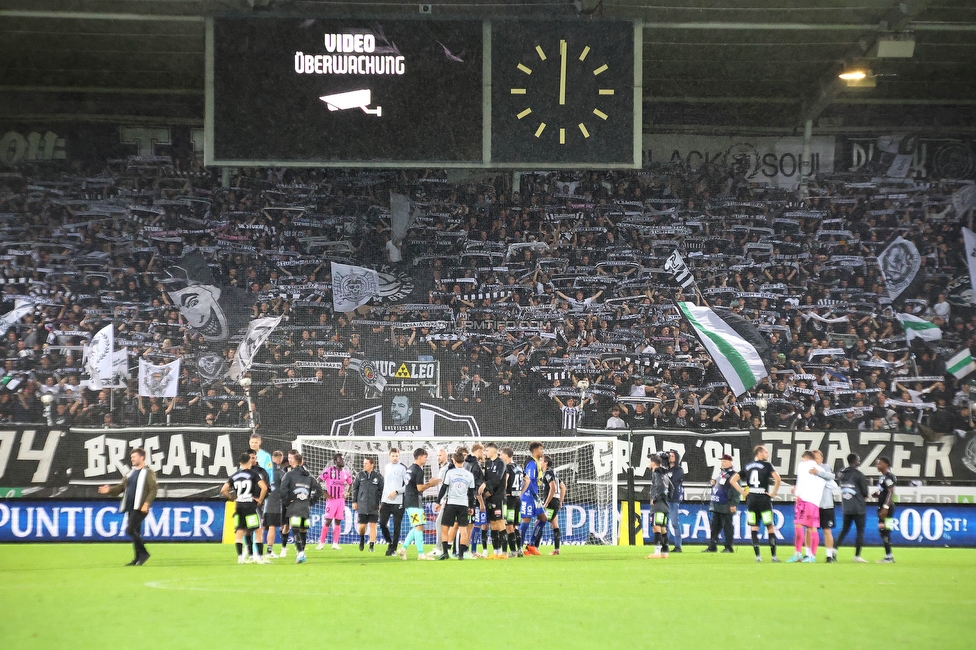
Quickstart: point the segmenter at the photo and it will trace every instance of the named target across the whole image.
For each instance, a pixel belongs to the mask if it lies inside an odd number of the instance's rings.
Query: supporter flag
[[[878,262],[886,283],[889,296],[893,301],[906,290],[915,278],[921,266],[921,257],[914,243],[899,236],[878,256]]]
[[[126,388],[126,381],[132,377],[128,367],[128,348],[113,351],[112,358],[112,373],[110,382],[103,381],[103,388]]]
[[[176,397],[179,383],[180,366],[179,358],[165,365],[153,365],[143,359],[139,359],[139,395],[143,397],[158,397],[171,398]]]
[[[969,348],[962,348],[946,361],[946,370],[958,379],[962,379],[976,370],[976,361],[974,361]]]
[[[390,199],[391,221],[391,238],[395,245],[399,246],[405,240],[407,232],[416,220],[416,206],[406,195],[391,192]]]
[[[112,387],[114,354],[114,344],[113,325],[109,324],[94,335],[90,343],[84,349],[84,366],[89,375],[88,385],[90,389],[95,390]]]
[[[0,336],[5,335],[11,326],[19,322],[22,318],[33,310],[34,306],[31,302],[16,300],[14,309],[0,317]]]
[[[374,270],[362,267],[331,262],[332,274],[333,304],[335,312],[350,312],[367,303],[371,299],[379,294],[379,274]]]
[[[677,283],[684,289],[688,289],[688,287],[694,286],[697,293],[697,286],[692,273],[680,255],[679,251],[675,249],[665,262],[664,267],[665,271],[669,272]]]
[[[239,331],[250,318],[252,306],[256,298],[256,294],[231,286],[218,286],[200,249],[191,249],[185,253],[177,263],[165,270],[166,277],[160,280],[166,287],[167,293],[190,327],[210,342],[224,341]]]
[[[897,315],[902,324],[907,342],[911,342],[915,338],[920,338],[925,341],[936,341],[942,339],[942,333],[941,329],[932,323],[923,319],[910,314],[900,313]]]
[[[962,230],[967,264],[969,269],[970,283],[976,296],[976,233],[967,228],[963,227]]]
[[[976,207],[976,185],[968,183],[952,194],[952,204],[958,216],[962,216],[969,210]]]
[[[239,345],[234,359],[228,372],[228,377],[235,381],[239,381],[249,371],[257,352],[281,321],[281,316],[255,319],[250,322],[245,336]]]
[[[375,365],[370,361],[355,358],[351,358],[347,369],[351,372],[357,372],[367,386],[374,388],[380,393],[382,393],[387,382],[386,378],[380,373]]]
[[[740,395],[757,385],[762,378],[768,376],[769,355],[770,349],[762,334],[748,321],[729,311],[717,311],[707,307],[700,307],[690,302],[679,302],[679,309],[709,353],[736,396]]]

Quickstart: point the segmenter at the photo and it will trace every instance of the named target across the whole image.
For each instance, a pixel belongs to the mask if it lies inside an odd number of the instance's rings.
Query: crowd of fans
[[[967,388],[944,369],[947,356],[976,343],[976,322],[960,230],[965,221],[950,205],[956,181],[867,178],[835,173],[811,181],[808,196],[748,182],[737,169],[672,165],[637,171],[523,173],[499,172],[457,181],[438,171],[238,170],[223,187],[218,176],[199,166],[133,158],[96,171],[28,166],[0,174],[2,312],[28,298],[34,310],[9,325],[3,338],[4,376],[0,383],[0,420],[98,426],[174,423],[323,429],[322,419],[351,413],[377,396],[349,366],[349,359],[405,360],[427,355],[440,362],[440,387],[427,398],[444,400],[455,411],[489,414],[505,427],[543,416],[548,430],[583,427],[873,429],[936,434],[971,429]],[[218,287],[237,287],[252,298],[251,316],[284,316],[255,362],[250,393],[200,364],[206,350],[229,364],[240,337],[214,345],[190,327],[160,281],[192,246],[203,252]],[[768,337],[772,351],[770,377],[736,399],[675,308],[675,300],[705,301],[747,317]],[[134,375],[115,390],[87,390],[82,347],[108,322],[134,373],[137,356],[157,364],[183,360],[177,398],[140,398]],[[333,314],[331,261],[381,268],[400,293],[348,314]],[[876,257],[899,235],[915,244],[922,257],[917,280],[892,304]],[[942,340],[907,342],[896,313],[908,311],[941,327]],[[389,192],[403,192],[413,201],[413,220],[404,237],[393,234]],[[679,249],[701,292],[682,288],[662,266]]]

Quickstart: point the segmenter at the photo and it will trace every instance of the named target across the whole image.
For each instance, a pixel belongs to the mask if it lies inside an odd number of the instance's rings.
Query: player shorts
[[[425,524],[426,519],[423,507],[419,508],[407,507],[406,512],[409,524],[411,527],[422,526]]]
[[[472,515],[469,523],[478,526],[485,525],[487,522],[486,512],[482,509],[478,507],[474,507],[474,514]]]
[[[817,528],[820,526],[820,510],[817,505],[797,498],[794,505],[794,524],[798,526]]]
[[[289,523],[292,528],[301,530],[302,529],[307,529],[310,527],[310,523],[309,519],[304,517],[298,516],[294,516],[287,519]]]
[[[767,494],[749,494],[746,504],[747,516],[747,524],[750,526],[759,526],[761,524],[767,527],[773,525],[773,519],[771,499]]]
[[[537,499],[527,494],[522,496],[520,504],[521,517],[524,519],[535,517],[542,512],[541,505]]]
[[[340,521],[344,520],[345,510],[345,499],[327,499],[323,519],[330,520]]]
[[[275,509],[272,511],[266,511],[263,517],[263,525],[265,528],[276,527],[280,527],[283,520],[281,510]]]
[[[504,520],[504,507],[503,498],[499,496],[500,497],[493,497],[485,501],[485,509],[488,522],[499,521]]]
[[[890,531],[894,530],[894,507],[888,509],[886,516],[883,519],[880,508],[878,511],[878,518],[879,530],[885,530]]]
[[[260,528],[260,517],[254,507],[248,507],[242,508],[238,504],[238,508],[235,512],[234,516],[235,530],[254,530]]]
[[[544,510],[546,517],[549,522],[554,521],[561,507],[561,503],[559,499],[552,499]]]
[[[444,507],[441,525],[449,527],[456,524],[460,526],[467,526],[469,522],[468,508],[461,505],[449,504]]]
[[[521,508],[520,503],[520,499],[517,495],[513,497],[507,497],[503,506],[503,517],[507,524],[515,524],[518,520]]]
[[[374,523],[378,523],[379,519],[379,515],[378,512],[367,513],[363,513],[359,512],[358,515],[358,522],[361,524]]]
[[[823,529],[831,529],[835,527],[835,519],[834,508],[819,508],[819,527]]]
[[[652,510],[651,514],[652,516],[652,526],[663,527],[667,528],[669,519],[669,514],[667,510]]]

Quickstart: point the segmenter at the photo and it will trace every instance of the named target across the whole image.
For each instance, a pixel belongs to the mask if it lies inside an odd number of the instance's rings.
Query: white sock
[[[655,554],[660,554],[662,551],[662,545],[655,545]]]

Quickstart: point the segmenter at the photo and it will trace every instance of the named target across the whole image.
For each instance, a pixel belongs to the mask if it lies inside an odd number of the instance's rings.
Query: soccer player
[[[876,562],[880,563],[895,563],[892,553],[891,534],[894,524],[894,498],[897,479],[890,471],[891,460],[887,457],[881,455],[876,462],[876,466],[880,474],[878,481],[878,523],[879,531],[885,550],[885,557]]]
[[[837,478],[841,489],[843,521],[842,528],[836,543],[835,550],[840,548],[853,523],[856,527],[856,534],[854,562],[863,563],[868,562],[860,556],[863,545],[866,517],[866,499],[869,493],[867,479],[859,469],[860,457],[853,453],[847,456],[848,466],[839,472]]]
[[[797,479],[792,493],[797,497],[794,504],[794,538],[795,554],[786,562],[790,563],[799,562],[811,563],[815,561],[819,540],[817,529],[819,525],[819,505],[825,483],[818,475],[820,469],[817,465],[812,451],[803,451],[796,473]]]
[[[254,457],[248,452],[243,452],[239,458],[240,466],[221,488],[221,494],[229,500],[233,498],[236,508],[234,517],[235,525],[235,543],[238,559],[238,564],[244,564],[248,561],[243,542],[246,533],[251,533],[258,528],[259,524],[258,508],[262,503],[267,494],[267,486],[257,472],[253,471]],[[236,494],[231,496],[231,489]]]
[[[284,475],[284,471],[281,466],[284,456],[282,451],[276,450],[271,454],[273,463],[272,474],[269,488],[269,492],[264,504],[263,524],[266,531],[265,557],[273,559],[278,557],[273,550],[278,528],[281,527],[283,518],[280,485]]]
[[[294,533],[296,550],[296,563],[306,563],[305,549],[311,508],[318,500],[322,493],[318,482],[305,467],[303,458],[300,453],[295,453],[293,457],[294,467],[284,475],[281,485],[281,496],[291,528]]]
[[[468,528],[468,537],[471,542],[472,558],[476,559],[487,556],[487,539],[484,534],[487,522],[485,514],[485,507],[482,496],[482,487],[484,483],[484,475],[481,465],[484,453],[483,446],[479,443],[473,443],[470,453],[465,458],[464,468],[471,472],[475,479],[476,486],[471,505],[474,515],[469,519]],[[477,553],[477,543],[473,537],[473,530],[476,524],[482,539],[485,552],[483,556]],[[462,447],[460,451],[467,451]]]
[[[652,529],[654,533],[655,551],[651,554],[647,555],[645,559],[665,559],[669,557],[668,536],[668,529],[669,507],[668,498],[670,490],[670,482],[660,456],[656,454],[652,454],[649,459],[649,464],[652,471],[651,477],[650,496],[651,511],[653,519]]]
[[[435,525],[435,549],[428,554],[436,557],[440,552],[443,540],[442,533],[442,524],[444,512],[441,499],[433,506],[436,514]],[[446,449],[442,447],[438,449],[437,455],[438,473],[438,477],[443,484],[446,474],[446,472],[453,467],[453,460],[450,459]]]
[[[520,536],[522,540],[526,539],[528,531],[532,518],[543,519],[544,513],[539,498],[539,483],[541,475],[538,469],[545,451],[542,442],[532,442],[529,446],[530,457],[525,466],[522,490],[520,496],[521,515],[522,521],[520,528]],[[535,546],[529,544],[524,551],[524,555],[542,555]]]
[[[264,505],[258,507],[257,513],[259,517],[259,527],[256,532],[245,535],[245,541],[248,545],[251,551],[252,557],[259,563],[267,563],[264,553],[264,542],[266,530],[264,523],[264,514],[265,510]],[[270,475],[263,467],[259,466],[257,460],[258,454],[256,450],[250,449],[248,453],[253,457],[255,461],[252,468],[270,489],[271,481]]]
[[[428,482],[424,483],[424,472],[423,468],[427,461],[428,453],[424,448],[418,448],[413,451],[414,462],[407,471],[403,500],[407,517],[411,528],[404,541],[404,547],[397,550],[397,556],[403,560],[407,560],[406,549],[412,541],[415,545],[418,553],[418,559],[432,559],[424,554],[424,532],[425,516],[422,497],[424,491],[441,483],[440,479],[434,477]]]
[[[507,545],[503,539],[503,535],[505,531],[505,521],[503,513],[505,494],[507,469],[506,464],[499,456],[499,451],[495,442],[489,442],[485,446],[486,461],[484,471],[484,482],[482,486],[482,496],[485,507],[486,516],[491,533],[491,538],[493,553],[488,559],[507,559],[506,549]]]
[[[385,555],[390,557],[396,552],[400,539],[404,511],[403,496],[406,483],[407,467],[400,462],[400,449],[392,448],[388,451],[389,461],[383,472],[384,486],[384,495],[381,501],[379,516],[379,522],[382,534],[388,546]],[[392,537],[388,525],[391,515],[393,519],[393,530]]]
[[[500,456],[506,465],[505,499],[503,509],[509,552],[508,557],[522,556],[522,546],[521,537],[515,524],[520,512],[521,493],[523,482],[524,473],[521,467],[514,462],[514,450],[510,447],[505,447],[500,450]]]
[[[758,531],[760,522],[767,528],[772,561],[779,562],[776,552],[776,533],[773,520],[772,501],[775,498],[781,484],[781,477],[768,461],[769,451],[763,446],[759,445],[754,448],[754,460],[746,465],[739,473],[735,474],[731,480],[734,489],[741,495],[746,497],[747,522],[750,527],[756,562],[761,562]],[[749,491],[747,497],[744,489],[739,482],[744,477]],[[769,483],[774,481],[774,486],[770,492]]]
[[[371,456],[363,459],[363,470],[358,473],[352,487],[353,502],[352,507],[357,513],[359,540],[359,550],[363,551],[365,547],[365,536],[368,523],[370,536],[369,551],[374,552],[379,514],[379,506],[383,493],[383,478],[375,469],[375,461]]]
[[[325,469],[318,478],[325,484],[326,503],[319,540],[316,550],[324,549],[330,526],[333,532],[333,540],[332,549],[337,550],[341,549],[339,542],[342,522],[344,521],[345,507],[345,497],[347,488],[353,483],[353,479],[349,472],[344,468],[344,459],[341,453],[335,453],[333,460],[333,464]]]
[[[447,471],[438,496],[439,501],[446,498],[442,523],[442,553],[438,559],[447,560],[450,556],[450,541],[453,530],[460,530],[460,539],[458,559],[463,560],[468,547],[469,535],[467,527],[468,518],[472,511],[469,505],[474,495],[475,489],[475,479],[472,473],[465,468],[466,455],[461,451],[456,451],[452,458],[453,466]]]
[[[557,515],[561,505],[561,500],[563,495],[562,484],[557,475],[550,456],[544,455],[539,466],[542,472],[542,478],[540,482],[542,487],[542,494],[541,498],[543,511],[543,515],[539,518],[533,531],[532,546],[537,548],[541,542],[545,523],[551,523],[553,534],[554,549],[549,555],[558,556],[560,550],[561,532],[558,525]]]
[[[286,506],[282,499],[281,510],[282,521],[281,532],[281,551],[279,555],[280,558],[285,558],[287,554],[287,546],[289,541],[294,542],[294,536],[290,528],[290,523],[286,511]],[[299,453],[296,449],[290,449],[287,453],[287,465],[282,468],[285,474],[292,469],[297,466],[295,458]]]
[[[832,531],[835,525],[834,502],[833,489],[837,487],[834,474],[830,467],[824,461],[824,456],[820,449],[813,450],[814,459],[818,466],[817,476],[826,481],[825,487],[819,504],[819,529],[823,529],[826,563],[833,563],[837,562]],[[815,530],[812,534],[816,536],[819,533]]]

